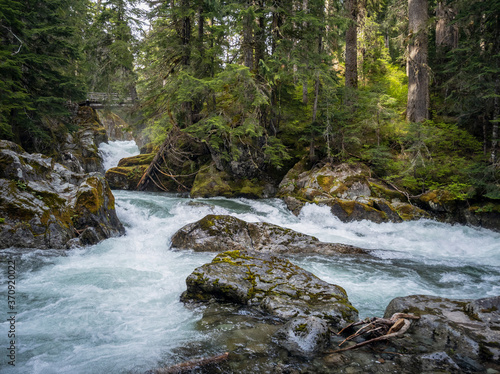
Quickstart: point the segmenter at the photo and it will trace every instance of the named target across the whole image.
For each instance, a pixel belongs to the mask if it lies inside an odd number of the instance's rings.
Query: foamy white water
[[[278,199],[258,200],[214,198],[208,199],[190,199],[174,194],[114,191],[118,216],[127,228],[126,236],[107,240],[95,246],[67,252],[51,251],[22,251],[11,249],[2,251],[0,311],[3,317],[0,326],[0,341],[3,348],[7,342],[7,266],[4,257],[15,259],[17,264],[16,295],[16,341],[17,346],[16,367],[8,367],[6,354],[0,354],[0,371],[7,373],[141,373],[162,363],[178,363],[178,349],[196,341],[210,341],[212,337],[209,332],[199,330],[197,323],[201,318],[201,311],[188,309],[178,300],[185,287],[185,278],[198,266],[210,261],[216,254],[170,251],[170,238],[180,228],[209,214],[229,214],[251,222],[266,221],[316,236],[321,240],[351,244],[374,250],[374,258],[322,256],[296,256],[291,260],[321,278],[344,287],[361,317],[382,315],[387,303],[394,297],[415,294],[427,294],[455,298],[475,298],[500,295],[500,234],[488,230],[443,224],[426,220],[396,224],[375,224],[370,222],[342,223],[325,208],[312,205],[306,207],[299,217],[294,217]],[[117,148],[127,144],[113,142]]]
[[[117,166],[120,159],[137,155],[140,153],[139,149],[134,140],[129,141],[109,141],[108,144],[102,142],[99,146],[99,152],[103,160],[103,165],[105,170]]]

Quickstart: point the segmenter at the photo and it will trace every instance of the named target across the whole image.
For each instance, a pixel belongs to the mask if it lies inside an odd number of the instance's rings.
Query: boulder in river
[[[293,264],[289,261],[271,254],[252,251],[234,250],[224,252],[217,255],[212,262],[199,267],[186,279],[187,289],[181,296],[182,301],[208,301],[213,299],[256,307],[269,314],[287,320],[300,316],[315,316],[326,320],[337,327],[358,319],[358,312],[351,304],[344,289],[339,286],[331,284],[321,280],[311,273]]]
[[[347,222],[366,219],[379,223],[388,221],[395,222],[430,217],[425,211],[407,202],[406,196],[400,192],[388,186],[382,181],[372,177],[370,169],[362,164],[332,164],[328,163],[317,166],[307,171],[304,160],[296,164],[287,174],[280,184],[277,196],[283,198],[290,210],[297,215],[306,203],[313,203],[329,206],[333,214],[343,221]]]
[[[339,254],[368,254],[368,251],[357,247],[345,244],[320,242],[317,238],[275,225],[263,222],[249,223],[232,216],[224,215],[207,215],[199,221],[186,225],[175,233],[171,240],[173,249],[191,249],[195,251],[208,251],[221,252],[229,250],[252,250],[262,252],[269,252],[285,254],[304,253],[314,253],[326,255]]]
[[[116,215],[113,196],[106,181],[101,173],[80,174],[72,172],[68,168],[41,154],[31,154],[24,152],[22,148],[14,143],[1,140],[0,145],[0,221],[0,248],[16,247],[21,248],[51,248],[60,249],[77,245],[94,244],[104,239],[124,234],[124,229]]]
[[[155,155],[154,153],[147,153],[121,159],[116,167],[111,168],[106,171],[105,177],[112,189],[127,190],[135,190],[144,173],[149,166]]]
[[[436,372],[440,370],[451,372],[477,373],[484,372],[498,373],[500,369],[500,296],[473,300],[455,300],[432,296],[414,295],[393,299],[385,310],[385,317],[397,312],[412,313],[421,317],[413,323],[411,330],[403,337],[391,343],[398,345],[403,350],[413,355],[412,363],[414,372]]]

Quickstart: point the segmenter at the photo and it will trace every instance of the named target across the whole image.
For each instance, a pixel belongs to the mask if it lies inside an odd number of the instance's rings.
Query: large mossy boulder
[[[148,154],[142,154],[121,159],[116,167],[111,168],[106,171],[105,177],[112,189],[127,190],[135,190],[144,173],[152,161],[155,155],[153,152]]]
[[[315,253],[324,255],[347,254],[368,254],[368,251],[351,245],[321,242],[317,238],[275,225],[263,222],[249,223],[232,216],[224,215],[207,215],[199,221],[186,225],[175,233],[171,240],[173,249],[190,249],[196,251],[204,251],[223,252],[229,250],[251,250],[261,252],[268,252],[284,254],[305,253]]]
[[[217,168],[215,163],[210,163],[200,170],[197,174],[190,192],[190,196],[194,198],[201,197],[205,198],[209,197],[222,196],[230,198],[232,197],[265,198],[274,196],[276,190],[273,183],[260,178],[251,178],[239,177]]]
[[[407,198],[401,193],[388,186],[382,181],[372,177],[370,169],[362,164],[334,164],[328,163],[314,167],[312,170],[307,170],[305,161],[303,159],[291,169],[280,184],[277,196],[282,198],[294,214],[298,214],[306,203],[313,203],[329,206],[333,214],[339,217],[342,221],[347,222],[366,219],[376,222],[400,222],[406,220],[417,219],[430,216],[423,210],[406,202]]]
[[[16,247],[21,248],[55,248],[60,249],[77,245],[94,244],[104,239],[124,234],[124,229],[116,215],[113,196],[102,174],[98,173],[82,174],[73,172],[63,165],[56,162],[51,158],[38,154],[30,154],[25,152],[16,144],[6,141],[0,141],[0,224],[0,248]]]
[[[300,316],[313,316],[323,319],[336,326],[342,326],[347,323],[357,320],[358,316],[357,310],[351,305],[344,289],[340,287],[323,281],[307,271],[293,264],[289,261],[271,254],[252,251],[235,250],[221,253],[216,256],[212,262],[199,267],[186,279],[187,289],[181,296],[182,301],[208,301],[212,299],[255,307],[271,315],[287,320]]]
[[[455,300],[432,296],[418,295],[399,297],[391,301],[385,312],[385,318],[397,312],[410,313],[420,316],[419,320],[413,322],[410,330],[404,337],[392,342],[411,355],[413,359],[406,360],[413,366],[414,372],[438,372],[477,373],[486,373],[488,369],[493,373],[498,373],[500,369],[500,296],[474,300]]]

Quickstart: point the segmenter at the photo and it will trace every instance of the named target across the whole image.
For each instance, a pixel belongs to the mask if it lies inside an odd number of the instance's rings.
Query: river
[[[200,329],[201,309],[186,308],[178,299],[185,288],[185,278],[198,266],[210,261],[215,254],[170,250],[170,238],[178,229],[209,214],[228,214],[250,222],[265,221],[315,236],[321,240],[350,244],[373,250],[374,258],[297,256],[291,260],[326,281],[340,285],[347,291],[350,301],[359,310],[361,318],[382,315],[386,305],[394,297],[415,294],[426,294],[454,298],[479,298],[500,294],[500,234],[489,230],[446,224],[425,220],[395,224],[391,223],[378,224],[367,222],[342,223],[325,208],[311,205],[305,207],[299,217],[293,216],[279,199],[258,200],[215,198],[194,200],[177,194],[114,191],[117,213],[127,230],[126,236],[106,240],[97,245],[69,251],[8,249],[1,251],[1,284],[0,309],[3,318],[0,327],[0,365],[2,373],[108,373],[140,373],[160,365],[171,365],[179,361],[179,348],[202,341],[222,352],[229,348],[208,329]],[[16,260],[16,367],[8,367],[5,353],[8,341],[7,302],[7,258]],[[111,142],[100,147],[108,167],[116,164],[119,158],[138,153],[136,147],[131,142]]]

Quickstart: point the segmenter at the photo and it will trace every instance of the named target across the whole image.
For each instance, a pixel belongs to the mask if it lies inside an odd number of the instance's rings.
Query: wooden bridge
[[[101,109],[113,107],[122,107],[133,106],[134,102],[131,97],[122,97],[117,93],[93,92],[88,92],[86,101],[84,101],[79,103],[80,106],[89,106],[95,109]]]

